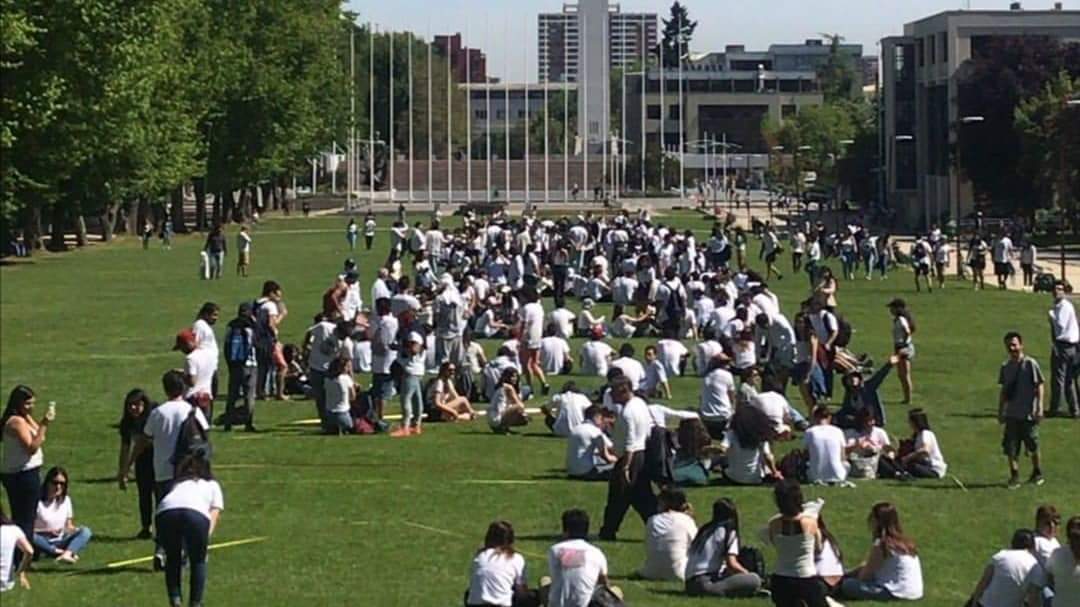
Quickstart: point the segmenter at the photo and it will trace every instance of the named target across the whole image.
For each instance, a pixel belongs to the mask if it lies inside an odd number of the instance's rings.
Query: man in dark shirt
[[[1032,473],[1028,482],[1041,486],[1044,482],[1040,467],[1039,440],[1038,425],[1043,416],[1043,405],[1044,379],[1037,361],[1025,355],[1022,336],[1015,332],[1005,334],[1004,341],[1009,357],[1000,367],[998,383],[1001,387],[999,401],[999,422],[1004,425],[1003,449],[1009,463],[1010,473],[1009,488],[1020,487],[1018,461],[1022,442],[1032,461]]]

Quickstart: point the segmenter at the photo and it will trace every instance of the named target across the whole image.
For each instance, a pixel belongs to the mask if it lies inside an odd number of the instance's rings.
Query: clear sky
[[[771,43],[782,42],[797,43],[824,33],[839,33],[850,43],[863,44],[864,54],[877,55],[876,42],[885,36],[900,34],[904,23],[943,11],[965,8],[980,9],[1008,9],[1009,0],[758,0],[685,0],[690,16],[698,22],[691,51],[721,50],[726,44],[744,44],[748,50],[763,50]],[[362,21],[371,21],[383,28],[410,29],[421,35],[461,32],[467,45],[482,49],[487,53],[489,74],[514,81],[536,81],[536,14],[542,12],[559,12],[563,4],[558,0],[349,0],[349,6],[359,14]],[[621,0],[623,12],[648,11],[667,16],[670,0]],[[1024,7],[1030,9],[1049,9],[1055,0],[1023,0]],[[1080,0],[1063,0],[1065,9],[1080,10]]]

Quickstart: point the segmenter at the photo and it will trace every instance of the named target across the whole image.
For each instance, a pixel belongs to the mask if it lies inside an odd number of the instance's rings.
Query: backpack
[[[754,573],[763,579],[766,579],[766,564],[764,556],[760,549],[752,546],[745,545],[740,547],[737,557],[740,564],[749,572]]]
[[[841,348],[845,348],[850,344],[853,333],[853,327],[841,314],[835,314],[837,322],[838,333],[836,338],[833,343],[835,347]]]
[[[671,433],[665,428],[657,425],[653,425],[646,440],[645,451],[644,474],[652,481],[661,485],[666,485],[674,482],[674,469]]]
[[[207,460],[211,458],[212,450],[207,431],[199,422],[197,414],[198,408],[193,405],[179,428],[173,454],[169,460],[175,467],[187,456],[194,453],[202,453]]]
[[[673,288],[669,283],[665,283],[669,291],[669,295],[666,300],[665,305],[665,314],[669,322],[680,322],[684,316],[686,311],[686,302],[682,289],[678,288]]]
[[[808,451],[801,449],[795,449],[790,452],[781,459],[778,466],[778,469],[785,479],[793,479],[802,482],[806,482],[807,478],[807,469],[809,458]]]
[[[228,363],[233,364],[242,364],[247,362],[250,358],[253,346],[254,331],[247,326],[238,326],[230,325],[226,334],[225,341],[225,358]]]

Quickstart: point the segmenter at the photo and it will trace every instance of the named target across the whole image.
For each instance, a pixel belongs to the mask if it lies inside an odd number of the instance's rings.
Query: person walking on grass
[[[377,225],[374,215],[369,211],[365,216],[363,232],[365,241],[365,249],[369,251],[371,250],[376,231]]]
[[[142,389],[135,388],[125,396],[123,413],[119,426],[121,440],[117,480],[120,489],[126,491],[128,483],[128,475],[125,468],[138,437],[144,434],[145,425],[152,410],[157,406]],[[151,530],[155,501],[154,488],[153,447],[144,450],[134,462],[141,526],[136,538],[143,540],[152,538]]]
[[[1051,352],[1051,373],[1052,379],[1050,405],[1048,415],[1054,417],[1061,415],[1062,400],[1066,400],[1069,416],[1080,417],[1080,395],[1077,388],[1077,358],[1080,353],[1080,330],[1074,305],[1066,298],[1065,283],[1060,281],[1055,281],[1053,293],[1054,303],[1048,314],[1053,342]]]
[[[227,250],[227,244],[223,229],[221,225],[215,225],[208,236],[203,248],[208,254],[210,265],[210,278],[219,280],[222,276],[222,270]]]
[[[1020,263],[1023,275],[1023,286],[1028,287],[1034,285],[1035,265],[1037,261],[1037,249],[1034,243],[1029,240],[1026,242],[1021,250],[1020,259]]]
[[[346,230],[346,238],[350,251],[354,251],[359,233],[359,228],[354,217],[350,217]]]
[[[912,392],[912,370],[911,365],[915,355],[915,348],[912,337],[916,329],[912,316],[903,299],[895,298],[888,305],[889,310],[893,317],[892,336],[894,347],[894,354],[897,358],[896,367],[902,390],[903,396],[902,404],[910,404]]]
[[[238,254],[236,271],[238,277],[247,277],[250,263],[250,259],[252,240],[246,225],[241,225],[237,237],[237,250]]]
[[[1007,283],[1010,277],[1015,271],[1012,265],[1012,258],[1014,246],[1012,241],[1006,232],[1002,231],[1001,235],[994,243],[992,249],[992,257],[999,289],[1003,290],[1007,288]]]
[[[1004,426],[1003,448],[1009,464],[1010,474],[1008,485],[1011,490],[1020,487],[1018,461],[1022,442],[1032,461],[1032,471],[1029,482],[1035,485],[1042,485],[1044,481],[1040,465],[1039,436],[1039,424],[1043,416],[1044,379],[1037,361],[1025,354],[1022,336],[1016,332],[1008,332],[1003,339],[1009,357],[1000,368],[998,381],[1000,388],[998,421]]]
[[[632,506],[645,523],[657,510],[658,502],[645,466],[645,448],[648,435],[654,423],[645,402],[633,394],[630,378],[618,377],[611,381],[610,396],[612,403],[621,407],[614,431],[617,460],[609,484],[603,524],[598,536],[603,540],[615,541],[617,532],[628,509]]]

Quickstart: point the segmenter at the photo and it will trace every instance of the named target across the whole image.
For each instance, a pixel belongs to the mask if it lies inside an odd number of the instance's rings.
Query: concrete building
[[[897,213],[898,219],[908,226],[921,228],[970,215],[974,209],[973,193],[969,183],[956,170],[950,151],[964,128],[979,128],[975,121],[963,122],[957,105],[958,75],[964,62],[977,55],[981,46],[994,37],[1040,35],[1080,41],[1080,11],[1055,9],[1047,10],[1023,10],[1018,2],[1008,10],[947,11],[904,25],[903,36],[887,37],[881,41],[882,95],[881,118],[881,148],[885,178],[883,188],[886,201]]]
[[[576,91],[578,85],[574,83],[527,84],[521,83],[497,83],[485,84],[474,83],[457,85],[463,90],[468,91],[469,104],[471,115],[471,130],[474,136],[483,136],[490,126],[491,133],[502,133],[507,128],[507,112],[509,112],[509,125],[511,132],[519,131],[525,124],[526,117],[542,116],[544,105],[544,87],[547,86],[549,99],[557,92],[566,91],[571,92]],[[489,97],[491,110],[490,125],[487,124],[488,115]],[[526,103],[526,88],[528,94]]]
[[[462,46],[462,40],[460,32],[450,35],[439,35],[435,36],[433,45],[436,52],[449,59],[455,80],[459,82],[488,82],[486,68],[486,55],[479,49],[475,49]]]
[[[581,45],[580,41],[579,4],[565,4],[561,13],[540,13],[537,20],[538,73],[540,82],[578,82]],[[608,30],[610,37],[607,51],[610,58],[610,65],[617,69],[628,69],[641,61],[643,49],[647,53],[656,47],[658,40],[658,22],[656,13],[623,13],[617,4],[608,5]]]

